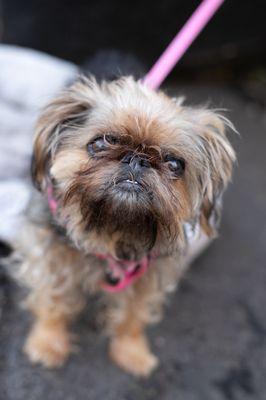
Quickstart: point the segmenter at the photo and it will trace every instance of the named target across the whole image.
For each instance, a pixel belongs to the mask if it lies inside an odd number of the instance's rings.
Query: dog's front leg
[[[30,293],[25,303],[27,307],[33,314],[34,318],[34,322],[23,349],[33,363],[40,363],[49,368],[60,367],[65,361],[74,348],[72,344],[73,335],[69,331],[69,325],[84,307],[85,303],[84,297],[79,287],[75,281],[73,274],[69,273],[64,276],[63,271],[67,271],[67,264],[62,258],[58,264],[59,266],[57,270],[53,269],[53,274],[48,272],[52,269],[51,260],[55,254],[50,250],[45,258],[43,264],[40,259],[38,264],[42,271],[40,278],[39,284],[32,288]]]
[[[152,354],[144,331],[146,323],[144,322],[142,317],[144,312],[145,304],[141,304],[138,298],[136,302],[131,298],[127,305],[123,310],[119,310],[119,323],[115,324],[112,330],[112,333],[110,345],[110,355],[112,360],[125,371],[137,376],[147,376],[158,366],[158,358]]]
[[[49,368],[60,367],[65,361],[74,348],[72,344],[72,336],[69,330],[69,324],[74,317],[82,308],[82,302],[75,304],[75,307],[68,302],[71,297],[71,293],[65,293],[65,296],[54,297],[38,293],[32,293],[28,306],[34,314],[35,320],[32,328],[27,338],[24,348],[25,352],[33,363],[40,363]]]
[[[26,340],[24,350],[32,362],[42,364],[47,367],[57,367],[62,365],[72,350],[72,336],[69,332],[69,325],[85,305],[85,296],[82,289],[82,285],[84,260],[78,251],[70,247],[55,234],[53,229],[43,228],[38,228],[34,225],[28,225],[19,247],[19,254],[23,255],[23,262],[18,265],[14,276],[19,282],[23,282],[29,289],[28,296],[23,305],[32,312],[34,319],[33,325]]]
[[[55,318],[40,314],[36,315],[36,319],[24,345],[24,350],[32,363],[40,363],[49,368],[59,367],[64,363],[71,351],[71,342],[70,335],[68,331],[68,322],[63,316]]]

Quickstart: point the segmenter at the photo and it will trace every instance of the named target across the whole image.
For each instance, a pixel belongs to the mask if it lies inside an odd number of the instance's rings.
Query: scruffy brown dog
[[[137,375],[148,375],[158,364],[157,358],[151,353],[144,331],[146,325],[159,319],[165,295],[175,287],[185,268],[184,258],[189,244],[189,231],[198,230],[211,237],[215,234],[222,194],[231,176],[234,152],[225,135],[225,126],[233,128],[227,119],[213,111],[183,106],[181,100],[169,98],[161,92],[154,92],[128,76],[109,83],[97,84],[95,80],[82,78],[48,105],[38,121],[32,170],[34,182],[41,192],[35,194],[28,213],[28,223],[19,245],[24,261],[17,271],[18,280],[30,289],[26,304],[35,316],[35,322],[25,344],[25,350],[32,362],[39,362],[48,367],[57,367],[65,361],[72,349],[69,325],[82,309],[88,294],[100,294],[106,309],[107,330],[110,336],[110,356],[124,370]]]

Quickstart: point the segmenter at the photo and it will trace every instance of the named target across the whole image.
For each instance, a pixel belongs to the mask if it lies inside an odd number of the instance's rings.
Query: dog
[[[125,371],[137,376],[147,376],[158,366],[158,359],[151,351],[145,332],[146,325],[160,320],[167,293],[174,290],[187,266],[186,257],[189,252],[191,235],[204,235],[211,238],[216,235],[221,208],[222,195],[231,178],[235,153],[225,134],[226,128],[233,129],[233,125],[216,111],[205,108],[184,106],[182,98],[171,98],[161,91],[155,92],[127,75],[111,82],[104,81],[99,83],[92,77],[82,77],[61,93],[44,109],[37,123],[32,164],[32,178],[37,189],[28,208],[24,230],[18,242],[18,250],[24,259],[15,272],[17,280],[30,290],[25,304],[35,317],[33,326],[26,340],[24,349],[30,360],[50,368],[61,366],[73,350],[72,336],[68,328],[85,306],[88,296],[96,295],[101,299],[106,330],[110,338],[109,353],[112,360]]]

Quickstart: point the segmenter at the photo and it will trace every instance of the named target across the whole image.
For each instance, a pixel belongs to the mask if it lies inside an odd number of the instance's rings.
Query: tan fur
[[[233,126],[224,117],[210,110],[183,106],[182,101],[171,99],[160,92],[154,92],[129,77],[109,83],[103,82],[100,86],[93,80],[83,79],[64,92],[45,109],[38,122],[34,149],[33,176],[36,185],[42,192],[42,198],[30,208],[29,217],[23,234],[18,241],[18,250],[25,259],[14,273],[17,279],[31,290],[25,303],[35,316],[35,323],[25,345],[25,350],[32,362],[39,362],[48,367],[61,366],[72,350],[72,341],[68,329],[70,323],[82,309],[89,294],[100,293],[105,307],[106,331],[111,336],[110,357],[123,369],[136,375],[146,376],[158,365],[158,360],[151,352],[144,331],[146,325],[160,320],[165,296],[175,288],[185,268],[183,257],[186,253],[187,242],[184,231],[184,222],[198,223],[210,237],[216,233],[215,221],[219,213],[221,196],[231,177],[234,152],[225,134],[225,128]],[[105,280],[104,264],[93,253],[106,253],[116,256],[117,244],[125,242],[129,248],[136,246],[139,259],[151,251],[158,255],[144,276],[124,291],[112,294],[102,291],[101,282]],[[130,197],[124,199],[117,188],[121,174],[121,160],[128,151],[148,161],[151,167],[142,182],[146,191],[138,201]],[[111,133],[119,136],[119,144],[109,144],[104,157],[92,157],[88,154],[87,145],[94,138]],[[175,178],[165,162],[165,154],[172,154],[185,160],[185,173]],[[52,186],[58,206],[57,214],[52,217],[47,207],[46,190]],[[139,229],[131,220],[131,216],[145,220],[146,215],[150,224]],[[154,243],[153,238],[152,229],[156,229]],[[46,211],[39,211],[40,203]],[[108,206],[101,206],[106,199]],[[110,226],[111,220],[117,227]]]
[[[40,362],[45,366],[49,368],[59,367],[65,362],[70,353],[73,349],[70,336],[66,322],[64,319],[53,320],[51,319],[46,320],[39,316],[37,316],[37,320],[34,325],[29,336],[28,337],[24,347],[24,351],[28,356],[31,362],[36,363]]]
[[[133,335],[126,333],[128,334],[122,335],[118,335],[114,337],[111,341],[110,346],[110,356],[116,364],[127,372],[131,373],[135,375],[147,376],[156,368],[158,364],[158,360],[151,352],[148,345],[146,337],[141,333]]]

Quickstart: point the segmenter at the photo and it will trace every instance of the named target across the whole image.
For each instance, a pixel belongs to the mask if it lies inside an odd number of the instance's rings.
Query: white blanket
[[[28,49],[5,45],[0,45],[0,240],[11,242],[20,227],[20,217],[26,207],[29,197],[30,178],[29,173],[35,122],[41,108],[62,88],[76,77],[78,73],[78,67],[73,64],[39,52]]]

